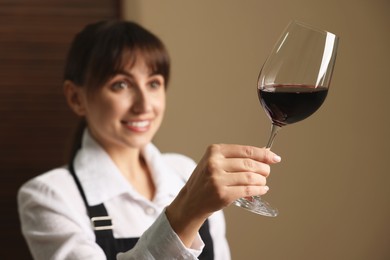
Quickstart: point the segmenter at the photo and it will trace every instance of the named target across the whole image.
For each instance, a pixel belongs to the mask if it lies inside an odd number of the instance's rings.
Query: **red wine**
[[[312,115],[323,103],[327,95],[328,89],[323,87],[316,87],[305,85],[273,85],[267,86],[264,89],[258,90],[259,99],[268,116],[269,116],[273,123],[279,126],[282,126],[300,121]]]

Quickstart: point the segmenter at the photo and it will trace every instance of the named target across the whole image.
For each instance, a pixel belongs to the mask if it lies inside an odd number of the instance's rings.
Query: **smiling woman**
[[[162,42],[154,35],[136,23],[123,21],[104,21],[89,25],[74,38],[65,68],[64,91],[69,106],[73,112],[82,118],[83,128],[75,140],[76,146],[69,165],[49,171],[31,180],[22,186],[18,194],[18,205],[23,232],[33,256],[37,259],[231,259],[225,235],[224,216],[221,210],[238,198],[267,193],[266,179],[270,171],[268,164],[276,163],[281,159],[267,149],[236,145],[210,145],[197,167],[191,159],[179,154],[163,154],[151,143],[162,122],[165,109],[165,97],[170,65],[168,54]]]
[[[65,79],[64,88],[68,103],[74,112],[78,115],[84,117],[88,120],[89,130],[105,149],[111,149],[110,143],[117,144],[130,145],[131,139],[119,140],[123,137],[127,137],[131,133],[144,133],[147,138],[137,145],[144,145],[149,142],[161,124],[165,106],[165,82],[168,83],[170,63],[168,54],[164,46],[159,39],[136,24],[132,23],[100,22],[86,27],[84,31],[76,36],[75,43],[69,52],[67,64],[65,70]],[[76,143],[81,144],[81,134],[77,138]],[[105,135],[103,131],[110,131],[112,135]],[[116,140],[105,140],[105,138],[116,138]],[[126,135],[121,134],[124,130]],[[133,138],[133,142],[138,140]]]

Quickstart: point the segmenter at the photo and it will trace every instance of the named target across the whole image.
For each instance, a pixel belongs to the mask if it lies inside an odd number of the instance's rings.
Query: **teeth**
[[[139,121],[135,122],[128,122],[129,127],[130,126],[137,127],[146,127],[151,123],[148,121]]]

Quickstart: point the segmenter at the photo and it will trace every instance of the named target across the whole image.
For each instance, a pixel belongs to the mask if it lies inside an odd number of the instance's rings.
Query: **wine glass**
[[[334,34],[323,30],[317,29],[307,24],[297,21],[292,21],[286,28],[277,42],[262,68],[259,75],[257,89],[259,100],[267,115],[272,122],[271,134],[268,142],[266,148],[271,148],[274,139],[281,127],[303,120],[313,114],[323,103],[327,95],[335,62],[338,42],[338,37]],[[250,198],[239,198],[234,204],[255,213],[266,216],[274,217],[278,215],[278,210],[272,207],[258,195]]]

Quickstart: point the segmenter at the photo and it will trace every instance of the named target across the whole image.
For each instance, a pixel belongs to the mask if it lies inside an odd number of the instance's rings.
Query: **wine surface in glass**
[[[300,121],[312,115],[323,103],[328,93],[328,89],[324,87],[316,87],[308,85],[285,85],[281,84],[279,85],[268,85],[258,90],[258,96],[260,101],[268,116],[275,125],[282,126]]]

